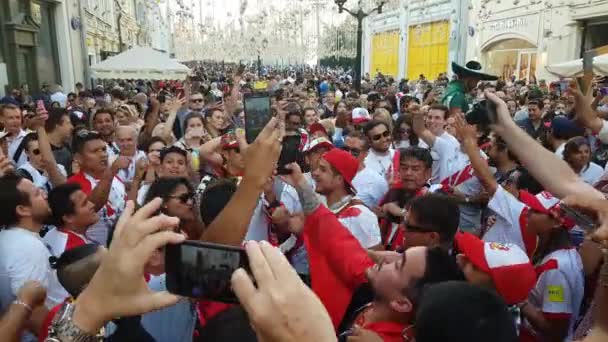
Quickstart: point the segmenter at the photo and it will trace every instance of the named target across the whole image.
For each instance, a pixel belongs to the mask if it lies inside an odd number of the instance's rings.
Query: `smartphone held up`
[[[186,241],[180,244],[166,246],[165,255],[165,265],[167,288],[169,292],[182,296],[228,303],[239,303],[231,287],[231,281],[232,273],[239,268],[249,269],[249,263],[247,255],[244,249],[236,247],[195,241]]]
[[[250,94],[245,96],[244,100],[245,122],[245,129],[246,141],[250,144],[254,142],[257,137],[272,118],[271,101],[269,94],[261,92]]]

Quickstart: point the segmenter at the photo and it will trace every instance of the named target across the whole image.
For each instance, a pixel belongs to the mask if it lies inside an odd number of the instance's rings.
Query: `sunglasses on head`
[[[84,129],[82,129],[76,133],[76,137],[87,140],[92,139],[96,139],[100,137],[100,134],[96,131],[92,131]]]
[[[189,200],[193,200],[195,195],[195,194],[191,192],[186,192],[188,193],[184,193],[178,196],[168,196],[168,198],[176,199],[180,201],[181,203],[186,204]]]
[[[343,149],[342,150],[347,152],[354,156],[355,157],[359,157],[362,151],[360,149],[352,148],[350,148],[345,146],[341,148]]]
[[[390,132],[388,130],[384,132],[383,133],[372,136],[372,140],[374,141],[378,141],[382,139],[383,137],[386,138],[390,136]]]

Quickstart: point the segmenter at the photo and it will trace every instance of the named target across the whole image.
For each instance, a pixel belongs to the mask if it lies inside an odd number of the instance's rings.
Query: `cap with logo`
[[[520,303],[526,300],[530,292],[534,287],[537,280],[537,276],[534,268],[525,252],[515,244],[505,244],[493,242],[486,242],[469,233],[456,233],[455,240],[458,250],[468,258],[474,266],[491,277],[498,292],[507,304],[511,305]]]
[[[344,180],[350,187],[353,192],[355,192],[355,187],[351,184],[358,171],[359,167],[359,161],[349,153],[340,149],[334,148],[329,151],[323,154],[322,158],[328,162],[344,179]]]

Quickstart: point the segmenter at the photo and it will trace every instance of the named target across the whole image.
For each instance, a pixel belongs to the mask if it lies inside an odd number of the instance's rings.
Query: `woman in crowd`
[[[565,146],[563,155],[565,160],[576,174],[588,184],[593,185],[598,182],[604,173],[604,170],[598,165],[592,162],[591,161],[591,147],[589,141],[584,137],[575,137],[568,141]]]

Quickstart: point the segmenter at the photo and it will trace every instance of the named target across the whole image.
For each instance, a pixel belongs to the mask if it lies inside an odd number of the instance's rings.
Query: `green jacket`
[[[465,93],[466,95],[465,87],[463,82],[459,80],[455,80],[448,83],[441,101],[443,105],[450,109],[455,108],[460,108],[463,113],[466,113],[469,109],[469,105]]]

